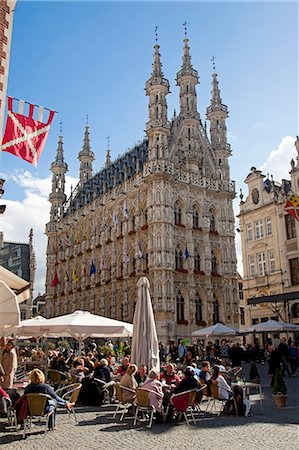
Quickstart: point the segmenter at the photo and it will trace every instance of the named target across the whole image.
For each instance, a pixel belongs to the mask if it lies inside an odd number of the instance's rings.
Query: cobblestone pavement
[[[198,420],[196,424],[188,427],[186,423],[156,424],[150,430],[141,424],[134,428],[132,417],[121,422],[111,417],[115,407],[89,408],[77,408],[78,425],[73,419],[69,419],[64,411],[58,415],[57,431],[47,433],[45,438],[39,425],[33,427],[25,440],[22,439],[22,431],[16,431],[5,428],[5,420],[0,418],[0,441],[2,449],[23,449],[38,450],[45,449],[50,450],[59,449],[64,450],[73,449],[80,450],[109,448],[109,450],[127,449],[132,450],[144,448],[148,450],[183,450],[187,449],[216,450],[271,450],[299,450],[299,376],[285,379],[288,389],[288,399],[286,408],[278,408],[273,404],[270,380],[267,376],[265,366],[258,366],[259,371],[262,378],[263,392],[263,410],[261,412],[258,395],[251,396],[253,414],[249,417],[221,416],[207,416]]]

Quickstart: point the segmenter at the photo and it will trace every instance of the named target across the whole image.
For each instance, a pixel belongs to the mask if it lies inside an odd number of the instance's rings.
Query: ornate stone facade
[[[46,306],[49,317],[83,308],[99,314],[132,322],[139,277],[143,275],[149,278],[158,334],[162,340],[190,337],[194,329],[219,321],[238,325],[238,303],[234,221],[232,201],[235,196],[235,187],[230,178],[228,157],[232,154],[227,142],[225,121],[228,116],[227,107],[222,104],[216,73],[212,76],[212,103],[207,109],[207,118],[210,122],[210,134],[202,122],[197,109],[196,86],[199,82],[198,73],[192,67],[188,41],[185,36],[182,69],[177,74],[177,84],[180,89],[180,113],[168,121],[166,97],[169,92],[169,82],[163,77],[158,44],[155,45],[152,75],[146,83],[146,94],[149,98],[149,116],[146,125],[147,138],[113,163],[108,148],[105,169],[92,176],[92,163],[94,156],[90,149],[88,126],[85,131],[83,148],[79,155],[80,165],[80,182],[66,202],[64,191],[64,178],[67,168],[63,157],[62,136],[59,140],[56,160],[52,164],[53,180],[51,197],[51,216],[46,231],[48,238],[46,292]]]

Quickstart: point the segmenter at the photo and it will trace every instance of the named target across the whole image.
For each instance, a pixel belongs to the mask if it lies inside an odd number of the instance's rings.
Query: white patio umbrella
[[[149,281],[146,277],[142,277],[138,280],[137,287],[138,290],[137,295],[137,301],[134,314],[133,325],[133,331],[131,355],[131,361],[137,365],[145,364],[150,369],[160,370],[159,346],[153,310],[149,290],[150,286]]]
[[[220,323],[217,323],[212,326],[206,327],[192,332],[192,336],[196,337],[200,337],[219,336],[235,335],[237,334],[237,330],[233,328],[224,325]]]
[[[271,333],[276,332],[290,332],[295,331],[299,332],[299,326],[297,325],[285,322],[281,322],[273,320],[269,320],[265,322],[258,323],[247,328],[243,331],[250,333],[251,332],[259,333],[257,332],[267,332]]]
[[[30,298],[30,283],[2,266],[0,266],[0,281],[1,281],[5,282],[10,289],[17,295],[18,303],[20,303]]]
[[[17,297],[14,293],[8,286],[4,281],[0,281],[0,329],[2,333],[7,330],[14,326],[19,325],[20,319],[20,312]]]
[[[30,319],[24,320],[20,322],[19,326],[14,327],[9,330],[11,334],[13,334],[17,336],[18,337],[29,337],[34,336],[35,338],[35,333],[37,333],[36,337],[41,337],[40,330],[39,328],[47,323],[47,319],[39,315]]]

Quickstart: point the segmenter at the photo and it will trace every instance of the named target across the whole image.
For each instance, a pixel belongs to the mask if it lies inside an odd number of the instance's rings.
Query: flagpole
[[[25,104],[31,105],[35,107],[40,107],[40,105],[34,104],[24,100],[22,100]],[[48,108],[44,107],[45,110],[49,111],[53,111],[54,113],[58,114],[58,111]],[[15,98],[17,97],[6,96],[6,98],[10,97],[11,98],[14,100],[19,101],[21,101],[21,99]]]

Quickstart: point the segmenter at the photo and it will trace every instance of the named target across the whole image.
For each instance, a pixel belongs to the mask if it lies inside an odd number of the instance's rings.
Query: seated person
[[[104,383],[109,383],[111,380],[111,372],[108,367],[108,361],[104,358],[102,358],[96,366],[94,372],[94,378],[96,378],[100,380],[106,382]]]
[[[119,366],[115,374],[115,378],[119,380],[120,380],[123,375],[125,375],[126,372],[129,365],[129,358],[127,357],[123,357],[121,363],[122,363],[121,366]]]
[[[184,358],[183,363],[184,366],[191,366],[193,361],[194,361],[193,355],[192,354],[190,350],[187,350],[187,352]]]
[[[200,375],[201,371],[197,366],[198,365],[194,362],[190,365],[193,367],[195,374],[198,379],[200,379]]]
[[[163,398],[162,385],[159,379],[159,374],[156,370],[152,370],[149,372],[148,379],[143,383],[142,389],[150,391],[149,396],[149,406],[154,406],[156,410],[156,418],[157,422],[161,422],[163,420],[162,413],[162,404]]]
[[[218,386],[218,395],[220,399],[224,399],[227,400],[233,397],[233,392],[231,388],[228,384],[224,377],[220,374],[219,366],[215,365],[213,369],[212,383]]]
[[[209,361],[203,361],[202,366],[202,368],[200,374],[200,382],[203,384],[207,385],[207,390],[206,388],[205,394],[209,396],[211,395],[210,387],[209,386],[211,382],[211,374],[210,372],[211,370]]]
[[[174,394],[180,393],[183,392],[190,390],[199,388],[199,382],[195,377],[195,373],[193,367],[189,366],[188,365],[184,372],[184,377],[179,386],[174,389]]]
[[[72,367],[70,371],[70,374],[74,382],[79,382],[80,384],[85,376],[85,373],[89,370],[84,366],[84,362],[83,358],[78,358],[73,362]]]
[[[140,385],[146,381],[147,379],[147,366],[142,364],[143,365],[140,365],[138,370],[135,376],[136,382],[137,380],[138,385]]]
[[[171,364],[171,363],[166,366],[166,371],[160,376],[161,381],[165,380],[165,383],[169,385],[170,386],[172,385],[177,386],[179,385],[181,381],[179,377],[175,372],[174,364]]]
[[[135,393],[137,386],[137,382],[135,378],[135,375],[137,371],[137,366],[134,364],[129,364],[125,374],[122,377],[120,381],[120,385],[133,391],[135,392],[131,392],[124,389],[122,392],[123,397],[123,401],[124,403],[129,402],[133,402],[136,397],[136,393]]]
[[[30,383],[25,389],[25,395],[27,394],[36,393],[47,394],[51,396],[53,400],[48,400],[46,405],[45,412],[55,411],[53,412],[55,413],[51,415],[49,421],[49,429],[54,429],[55,425],[55,417],[57,405],[58,406],[66,407],[67,409],[71,409],[74,404],[66,401],[57,395],[49,385],[45,384],[45,377],[42,371],[38,369],[33,369],[29,376]]]

